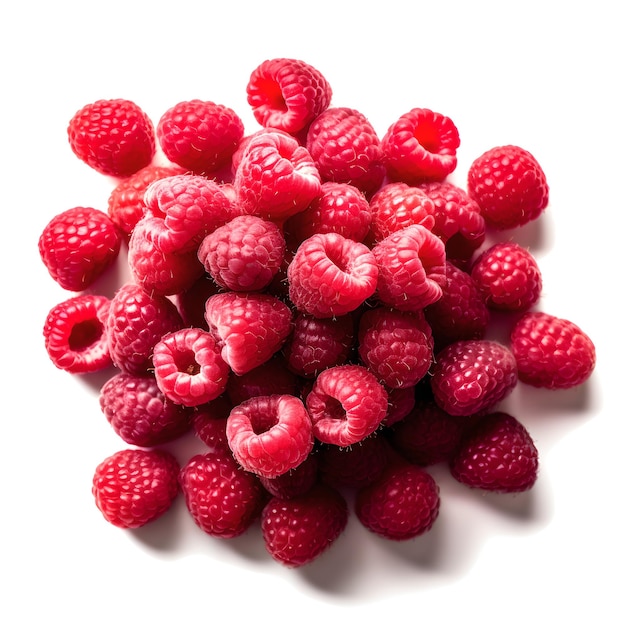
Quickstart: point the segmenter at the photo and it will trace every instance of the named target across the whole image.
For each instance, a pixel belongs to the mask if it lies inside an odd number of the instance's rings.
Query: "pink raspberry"
[[[236,375],[242,375],[267,361],[282,347],[291,331],[292,313],[289,307],[279,299],[268,294],[227,292],[215,294],[206,301],[205,318],[211,331],[220,344],[222,357]]]
[[[194,100],[179,102],[164,113],[157,124],[156,135],[165,156],[172,162],[196,174],[207,175],[215,172],[228,164],[244,133],[244,124],[237,114],[229,107],[209,101]]]
[[[261,126],[276,128],[295,135],[303,130],[328,107],[332,96],[331,86],[319,70],[298,59],[276,58],[264,61],[252,71],[246,88],[247,99],[256,120]]]
[[[498,310],[509,311],[523,311],[529,308],[539,300],[542,288],[542,276],[536,260],[529,250],[512,241],[508,241],[495,244],[483,251],[473,263],[471,269],[471,275],[488,307]]]
[[[286,566],[296,568],[313,562],[329,549],[341,535],[347,526],[349,513],[346,501],[342,494],[329,486],[319,483],[304,494],[293,498],[287,499],[272,497],[265,506],[261,515],[261,529],[266,549],[273,559]]]
[[[348,239],[336,233],[314,234],[302,243],[296,252],[288,268],[289,297],[296,308],[315,317],[326,318],[345,315],[355,310],[376,292],[378,269],[375,257],[365,244]]]
[[[450,118],[428,109],[414,108],[403,115],[389,127],[381,142],[385,158],[387,172],[390,179],[407,183],[412,185],[432,181],[440,181],[455,170],[457,163],[456,151],[460,144],[460,140],[458,130]]]
[[[384,387],[368,369],[359,365],[347,364],[326,369],[319,374],[306,398],[306,403],[313,425],[313,434],[319,441],[340,446],[349,446],[359,442],[376,431],[387,414],[388,395]]]
[[[304,461],[294,468],[281,475],[271,478],[260,476],[259,480],[268,493],[273,496],[282,499],[291,499],[303,495],[317,484],[318,476],[318,458],[316,454],[309,454]]]
[[[253,215],[241,215],[234,218],[205,237],[198,250],[198,257],[206,270],[220,287],[234,291],[259,291],[265,289],[271,282],[283,263],[286,245],[281,229],[274,223]]]
[[[185,407],[175,404],[164,395],[155,381],[154,376],[146,375],[139,376],[121,372],[111,377],[101,388],[99,396],[100,408],[116,434],[128,444],[143,447],[152,447],[173,441],[190,430],[190,411]]]
[[[306,146],[314,160],[323,181],[330,181],[350,184],[369,196],[381,186],[386,174],[383,151],[380,140],[374,128],[365,115],[354,109],[346,107],[332,107],[319,114],[309,127],[306,138]]]
[[[569,320],[541,312],[527,312],[517,321],[512,330],[510,338],[511,349],[516,360],[520,380],[527,384],[537,387],[553,389],[567,389],[580,385],[590,377],[596,365],[596,352],[594,344],[588,335],[578,326]]]
[[[51,277],[65,290],[79,292],[89,287],[117,260],[122,240],[121,235],[108,215],[101,211],[90,207],[74,207],[55,215],[44,228],[40,235],[38,242],[40,256]]]
[[[512,392],[518,380],[517,366],[512,352],[501,343],[484,339],[462,340],[448,345],[436,354],[431,379],[431,386],[435,401],[444,411],[455,416],[468,416],[488,410]]]
[[[530,434],[524,425],[514,417],[504,412],[494,412],[483,417],[465,433],[454,456],[450,461],[451,474],[459,482],[470,487],[494,492],[511,493],[526,491],[535,484],[538,474],[538,451]]]
[[[421,309],[437,301],[441,296],[445,281],[446,261],[444,244],[440,239],[425,227],[417,224],[402,229],[388,236],[371,249],[378,268],[377,296],[384,305],[404,311],[413,311]]]
[[[191,414],[191,427],[195,434],[211,451],[220,452],[227,455],[231,455],[232,453],[228,444],[226,433],[226,427],[227,419],[233,407],[232,402],[228,399],[226,395],[222,395],[217,398],[207,403],[194,408]]]
[[[81,294],[63,301],[51,308],[46,317],[43,329],[45,348],[50,359],[57,368],[75,374],[91,373],[102,370],[112,364],[106,330],[108,313],[111,303],[107,297],[94,294]]]

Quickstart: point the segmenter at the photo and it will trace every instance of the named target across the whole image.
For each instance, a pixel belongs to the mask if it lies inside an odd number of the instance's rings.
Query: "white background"
[[[107,2],[6,2],[0,11],[2,236],[2,446],[0,478],[2,482],[0,622],[4,624],[70,624],[269,623],[364,621],[453,624],[475,619],[481,624],[624,623],[624,426],[623,251],[625,104],[623,92],[625,51],[619,3],[613,1],[431,2],[387,0],[383,2],[139,2],[111,0]],[[409,543],[391,544],[369,534],[352,518],[348,529],[329,553],[309,567],[289,571],[266,556],[256,529],[230,543],[207,537],[194,526],[181,503],[162,519],[141,531],[125,532],[108,525],[96,509],[89,489],[95,464],[122,446],[99,411],[97,396],[103,376],[77,378],[53,368],[44,350],[41,329],[47,310],[68,295],[52,282],[38,257],[37,238],[51,216],[71,206],[89,205],[105,209],[112,183],[75,159],[67,144],[66,123],[82,105],[100,98],[128,98],[140,104],[155,121],[174,103],[195,97],[233,107],[251,130],[257,129],[244,98],[248,75],[262,60],[275,57],[301,58],[318,68],[334,87],[333,105],[354,107],[367,115],[381,135],[398,116],[419,105],[451,116],[460,131],[462,143],[453,180],[462,185],[471,160],[490,147],[514,142],[533,152],[545,169],[551,189],[551,205],[539,221],[510,235],[535,252],[545,279],[539,309],[572,319],[594,339],[598,353],[597,369],[588,383],[573,391],[543,393],[519,386],[503,406],[527,424],[541,453],[541,475],[531,493],[514,497],[488,497],[454,485],[443,468],[433,468],[442,490],[441,516],[430,534]],[[98,288],[111,290],[112,276]]]

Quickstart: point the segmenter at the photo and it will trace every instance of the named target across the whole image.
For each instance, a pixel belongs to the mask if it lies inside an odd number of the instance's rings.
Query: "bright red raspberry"
[[[494,412],[483,417],[469,428],[462,438],[458,449],[450,461],[451,474],[457,481],[470,487],[494,492],[511,493],[526,491],[535,484],[538,474],[538,451],[530,434],[524,425],[514,417],[504,412]]]
[[[190,430],[190,411],[185,407],[175,404],[164,395],[155,381],[154,376],[146,375],[139,376],[121,372],[109,378],[100,389],[99,402],[101,410],[117,435],[128,444],[147,448],[171,442]]]
[[[309,454],[304,461],[296,467],[281,475],[271,478],[260,476],[259,480],[268,493],[273,496],[282,499],[290,499],[303,495],[312,488],[314,487],[318,480],[318,456],[315,454]]]
[[[469,167],[467,189],[469,195],[476,201],[487,224],[494,228],[502,230],[521,226],[539,217],[547,206],[549,201],[549,189],[544,171],[533,155],[523,148],[513,145],[507,145],[490,149],[474,160]]]
[[[196,525],[208,535],[228,539],[242,535],[259,516],[266,501],[265,492],[258,479],[254,474],[244,471],[230,455],[219,452],[209,452],[192,456],[181,469],[179,479],[186,505]]]
[[[345,315],[355,310],[375,293],[378,277],[378,267],[373,253],[365,244],[348,239],[336,233],[315,234],[302,243],[296,252],[288,268],[289,297],[296,308],[315,317],[326,318]]]
[[[259,291],[265,289],[271,282],[281,267],[284,259],[286,246],[284,237],[279,226],[272,222],[253,215],[241,215],[234,218],[205,237],[198,250],[198,258],[206,270],[220,287],[234,291]]]
[[[431,379],[431,385],[435,402],[447,413],[457,416],[468,416],[488,410],[512,392],[518,380],[517,366],[512,352],[501,343],[484,339],[462,340],[448,345],[436,354]]]
[[[538,387],[553,389],[567,389],[582,384],[591,376],[596,364],[596,353],[595,346],[590,337],[575,324],[569,320],[541,312],[527,312],[514,325],[510,338],[511,349],[516,360],[519,374],[519,379],[525,383]]]
[[[473,263],[471,269],[471,275],[480,292],[487,306],[492,309],[517,312],[526,310],[536,303],[541,295],[542,285],[542,276],[537,261],[529,250],[512,241],[507,241],[495,244],[483,251]]]
[[[366,116],[357,110],[345,107],[333,107],[327,109],[316,117],[309,127],[306,138],[306,146],[314,160],[323,181],[330,181],[350,184],[369,196],[381,186],[386,175],[383,152],[380,140],[374,128]]]
[[[280,129],[291,134],[297,134],[304,129],[329,106],[332,95],[331,86],[319,70],[298,59],[274,58],[263,62],[252,71],[246,88],[247,100],[258,123],[262,126]]]
[[[314,441],[313,437],[311,419],[302,401],[293,395],[276,394],[269,396],[255,396],[234,407],[228,418],[226,432],[229,444],[235,458],[245,470],[267,478],[279,476],[301,464],[312,450]]]
[[[440,181],[455,170],[457,163],[456,152],[460,144],[460,140],[458,130],[450,118],[425,108],[414,108],[403,115],[389,127],[381,142],[388,175],[391,180],[401,181],[412,185],[432,181]]]
[[[367,366],[383,384],[390,388],[403,388],[412,387],[427,374],[433,359],[433,344],[431,331],[422,311],[408,312],[381,306],[365,311],[360,318],[358,336],[358,353],[363,364]]]
[[[211,451],[220,452],[224,454],[231,455],[232,453],[228,444],[226,433],[226,427],[227,419],[233,407],[232,403],[225,394],[212,401],[194,408],[191,415],[191,427],[196,435]]]
[[[157,124],[156,135],[165,156],[172,162],[196,174],[209,175],[229,164],[232,156],[244,134],[244,124],[238,115],[229,107],[209,101],[193,100],[176,103],[162,115]]]
[[[125,449],[117,452],[106,458],[96,467],[93,478],[92,491],[96,505],[106,520],[115,526],[126,529],[139,528],[159,518],[171,507],[179,492],[178,478],[179,464],[173,455],[163,450]]]
[[[111,302],[106,296],[93,294],[80,294],[55,305],[47,314],[43,329],[45,348],[52,363],[58,368],[73,374],[91,373],[102,370],[112,364],[106,330],[108,314]]]
[[[273,497],[265,506],[261,515],[261,529],[266,549],[273,559],[288,567],[297,568],[312,562],[329,549],[346,528],[349,514],[345,498],[335,488],[319,483],[302,495],[288,499]]]
[[[74,207],[55,215],[44,228],[38,240],[39,254],[50,275],[63,289],[78,292],[90,287],[98,277],[115,262],[118,256],[122,240],[121,234],[107,214],[92,207]]]
[[[291,331],[292,315],[291,309],[279,299],[268,294],[227,292],[215,294],[207,300],[205,308],[205,318],[211,331],[221,347],[222,357],[236,375],[241,375],[255,368],[268,360],[282,347]]]
[[[446,262],[444,243],[426,227],[416,224],[392,233],[374,246],[372,252],[378,267],[377,296],[384,305],[404,311],[413,311],[421,309],[435,302],[441,297],[445,280]]]
[[[389,465],[380,477],[371,484],[358,490],[355,501],[355,513],[360,522],[370,531],[386,539],[397,541],[405,541],[429,532],[439,515],[440,503],[439,486],[428,472],[416,465],[403,462],[396,462]]]
[[[365,366],[347,364],[326,369],[319,374],[306,398],[306,403],[313,425],[313,433],[320,442],[343,446],[349,446],[359,442],[376,431],[386,415],[388,406],[388,395],[385,388]]]
[[[134,102],[122,99],[100,100],[83,106],[70,120],[67,131],[70,146],[74,154],[82,161],[98,172],[107,175],[119,177],[130,176],[151,163],[155,153],[156,144],[154,127],[148,115]]]
[[[124,372],[141,375],[151,370],[153,349],[162,336],[183,326],[182,320],[174,304],[164,296],[152,296],[135,283],[126,283],[120,287],[112,298],[106,325],[109,349],[114,365]]]

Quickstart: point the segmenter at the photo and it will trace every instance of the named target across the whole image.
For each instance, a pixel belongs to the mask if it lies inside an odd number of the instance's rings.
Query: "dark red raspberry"
[[[196,435],[211,451],[220,452],[229,455],[233,454],[232,453],[228,444],[226,433],[226,424],[228,416],[233,407],[232,403],[225,394],[212,401],[194,408],[190,419],[192,428]]]
[[[281,475],[271,478],[260,476],[259,480],[268,493],[273,496],[282,499],[290,499],[303,495],[312,488],[314,487],[318,479],[318,458],[316,454],[309,454],[305,460],[296,467]]]
[[[145,112],[134,102],[123,99],[101,100],[83,106],[70,120],[67,131],[71,149],[78,158],[95,170],[103,174],[120,177],[130,176],[151,163],[155,153],[156,142],[153,124]]]
[[[455,170],[457,163],[456,151],[460,144],[460,140],[458,130],[450,118],[428,109],[414,108],[403,115],[389,127],[381,142],[385,158],[387,172],[390,179],[407,183],[412,185],[432,181],[440,181]]]
[[[58,368],[74,374],[80,374],[101,371],[112,364],[106,330],[108,314],[111,302],[106,296],[93,294],[82,294],[68,299],[55,305],[47,314],[43,330],[45,348],[52,363]]]
[[[100,389],[99,400],[101,410],[117,435],[128,444],[143,447],[152,447],[173,441],[190,430],[190,411],[185,407],[175,404],[164,395],[151,375],[140,376],[120,372],[109,379]]]
[[[346,528],[349,514],[347,504],[341,493],[327,485],[319,483],[304,494],[294,498],[286,499],[273,497],[264,507],[261,517],[261,529],[267,552],[278,562],[289,567],[300,567],[314,561],[330,548]]]
[[[44,228],[38,240],[38,244],[40,256],[50,275],[63,289],[78,292],[90,287],[99,276],[114,263],[118,256],[122,240],[121,234],[106,213],[90,207],[74,207],[55,215]]]
[[[496,229],[509,229],[523,225],[539,217],[547,206],[549,201],[549,189],[545,174],[534,156],[523,148],[513,145],[507,145],[490,149],[474,160],[469,168],[467,189],[470,196],[476,201],[487,224]]]
[[[385,427],[389,427],[405,418],[414,408],[416,400],[416,390],[419,385],[413,387],[397,388],[387,388],[388,400],[388,407],[387,414],[381,425]]]
[[[171,507],[179,492],[178,477],[179,465],[174,456],[163,450],[127,449],[114,453],[99,464],[94,472],[92,490],[96,505],[106,520],[115,526],[126,529],[142,527],[160,517]]]
[[[535,484],[538,473],[538,452],[531,436],[525,426],[513,416],[503,412],[495,412],[485,416],[469,428],[463,437],[457,451],[450,462],[452,476],[461,483],[471,487],[495,492],[510,493],[526,491]]]
[[[190,287],[182,291],[172,295],[171,299],[175,304],[181,316],[185,326],[191,326],[208,330],[208,325],[205,319],[205,304],[209,297],[221,291],[209,275],[204,272]]]
[[[513,328],[510,339],[511,349],[516,360],[519,374],[519,379],[525,383],[538,387],[553,389],[567,389],[582,384],[591,376],[596,364],[596,352],[594,344],[588,335],[575,324],[569,320],[541,312],[527,312],[519,319]]]

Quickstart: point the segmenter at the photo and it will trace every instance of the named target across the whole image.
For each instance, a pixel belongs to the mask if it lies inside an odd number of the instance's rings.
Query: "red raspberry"
[[[387,414],[382,423],[382,426],[389,427],[405,418],[414,408],[416,400],[416,387],[407,387],[403,388],[387,388],[388,398],[388,407]]]
[[[527,312],[519,319],[513,328],[510,339],[511,349],[517,362],[520,380],[533,386],[554,389],[567,389],[582,384],[590,377],[595,367],[596,359],[596,352],[594,344],[587,334],[571,321],[541,312]]]
[[[272,498],[263,509],[261,517],[261,526],[264,543],[269,554],[278,562],[289,567],[299,567],[312,562],[330,548],[346,528],[348,520],[348,508],[344,497],[336,490],[323,484],[318,484],[304,494],[290,499]]]
[[[46,350],[51,361],[58,368],[73,374],[91,373],[102,370],[112,364],[106,332],[107,318],[111,302],[107,297],[94,294],[82,294],[68,299],[54,306],[48,313],[44,324],[43,333]]]
[[[235,374],[241,375],[255,368],[270,359],[283,345],[291,331],[292,314],[290,308],[277,298],[268,294],[256,293],[241,294],[234,292],[213,295],[206,301],[205,317],[211,331],[219,342],[223,358]]]
[[[126,283],[120,287],[112,298],[106,325],[109,349],[114,365],[124,372],[140,375],[147,373],[152,367],[152,355],[154,347],[162,336],[183,326],[182,320],[174,304],[164,296],[151,296],[138,285],[131,283]]]
[[[266,499],[264,490],[256,476],[243,470],[230,455],[219,452],[208,452],[192,456],[181,469],[179,479],[186,505],[196,525],[208,535],[228,539],[242,535],[259,516]]]
[[[372,253],[378,266],[377,296],[383,304],[404,311],[413,311],[421,309],[435,302],[441,297],[445,279],[446,261],[444,244],[439,238],[426,228],[420,225],[412,225],[391,234],[372,248]]]
[[[306,403],[313,425],[313,433],[319,441],[340,446],[349,446],[359,442],[376,431],[386,415],[388,406],[388,395],[385,389],[371,372],[363,366],[347,364],[326,369],[319,374],[306,398]]]
[[[231,455],[232,453],[228,444],[226,433],[226,427],[227,419],[233,407],[232,403],[225,394],[212,401],[194,408],[191,415],[191,426],[196,435],[211,451],[220,452],[227,455]]]
[[[523,311],[529,308],[538,301],[542,288],[542,276],[536,260],[529,250],[512,241],[508,241],[495,244],[480,254],[478,258],[472,264],[471,275],[488,307],[499,310],[508,311]]]
[[[508,493],[521,492],[530,489],[536,481],[538,473],[538,453],[532,438],[525,426],[512,416],[503,412],[495,412],[485,416],[477,422],[464,434],[457,451],[450,462],[452,476],[458,481],[470,487],[490,491]]]
[[[302,243],[296,252],[288,268],[289,297],[296,308],[315,317],[326,318],[345,315],[355,310],[375,293],[378,276],[378,269],[375,257],[365,244],[348,239],[336,233],[315,234]]]
[[[284,259],[286,245],[281,229],[274,223],[253,215],[241,215],[234,218],[205,237],[198,250],[198,258],[206,270],[220,287],[234,291],[259,291],[265,289],[271,282],[281,267]]]
[[[44,228],[38,240],[38,244],[40,256],[50,275],[63,289],[78,292],[90,287],[101,274],[115,262],[118,256],[122,239],[120,233],[108,215],[99,210],[89,207],[74,207],[58,214],[52,218]]]
[[[386,539],[400,541],[412,539],[429,531],[438,517],[440,505],[439,487],[432,476],[417,465],[401,462],[397,462],[390,465],[379,478],[369,485],[358,490],[355,501],[355,513],[360,522],[370,531]]]
[[[117,435],[128,444],[143,447],[154,447],[175,440],[190,429],[190,412],[187,408],[175,404],[163,394],[152,375],[139,376],[120,372],[108,380],[100,389],[99,402],[101,410]]]
[[[383,384],[390,388],[403,388],[412,387],[425,376],[431,365],[433,357],[433,343],[430,329],[425,319],[422,311],[406,312],[384,307],[376,307],[363,313],[360,319],[358,337],[358,352],[363,364],[367,366]]]
[[[300,60],[284,58],[275,58],[263,62],[252,71],[246,88],[247,99],[256,120],[261,126],[279,129],[292,134],[296,134],[303,130],[329,106],[332,96],[331,86],[319,70]]]
[[[205,311],[205,303],[209,297],[221,291],[209,275],[204,272],[189,288],[172,295],[171,299],[175,304],[181,316],[185,326],[191,326],[208,330],[208,325],[204,317]]]
[[[228,418],[226,431],[229,444],[235,458],[245,470],[267,478],[275,478],[296,467],[306,459],[313,447],[313,438],[311,420],[302,401],[294,396],[283,394],[276,394],[269,396],[256,396],[234,407]]]
[[[260,135],[271,134],[276,134],[284,136],[289,140],[294,139],[293,135],[279,129],[270,127],[259,129],[249,134],[244,136],[240,142],[238,147],[232,157],[231,163],[233,172],[237,171],[250,142]]]
[[[479,205],[483,216],[488,225],[501,230],[521,226],[539,217],[549,202],[549,189],[544,172],[534,156],[523,148],[512,145],[491,148],[474,160],[470,166],[468,173],[468,193]]]
[[[303,495],[308,491],[314,487],[318,479],[318,457],[314,454],[309,454],[304,461],[296,467],[281,475],[271,478],[260,476],[259,480],[268,493],[273,496],[282,499],[291,499]]]
[[[164,113],[157,124],[156,135],[165,156],[172,162],[196,174],[208,175],[217,171],[228,164],[244,133],[244,124],[237,114],[229,107],[209,101],[195,100],[179,102]]]
[[[106,520],[115,526],[126,529],[141,527],[159,518],[171,507],[179,492],[178,477],[179,465],[174,456],[163,450],[127,449],[118,451],[104,460],[96,467],[93,478],[92,491],[96,505]]]
[[[83,106],[70,120],[67,131],[71,149],[79,159],[101,174],[122,177],[130,176],[151,163],[155,153],[155,133],[153,125],[146,113],[137,105],[129,100],[114,99],[112,100],[100,100]]]
[[[327,109],[316,117],[309,127],[306,138],[306,145],[320,173],[322,180],[350,184],[369,196],[381,186],[386,175],[386,171],[381,143],[374,128],[365,115],[355,109],[344,107],[334,107]]]
[[[389,127],[381,142],[385,158],[387,172],[390,179],[407,183],[412,185],[430,181],[440,181],[455,170],[457,163],[456,151],[460,144],[459,132],[451,119],[439,113],[423,108],[414,108],[403,115]]]
[[[515,359],[512,353],[506,346],[492,340],[480,339],[458,341],[447,346],[437,353],[432,371],[431,384],[435,402],[447,413],[457,416],[468,416],[488,410],[510,393],[517,383],[518,377]]]

